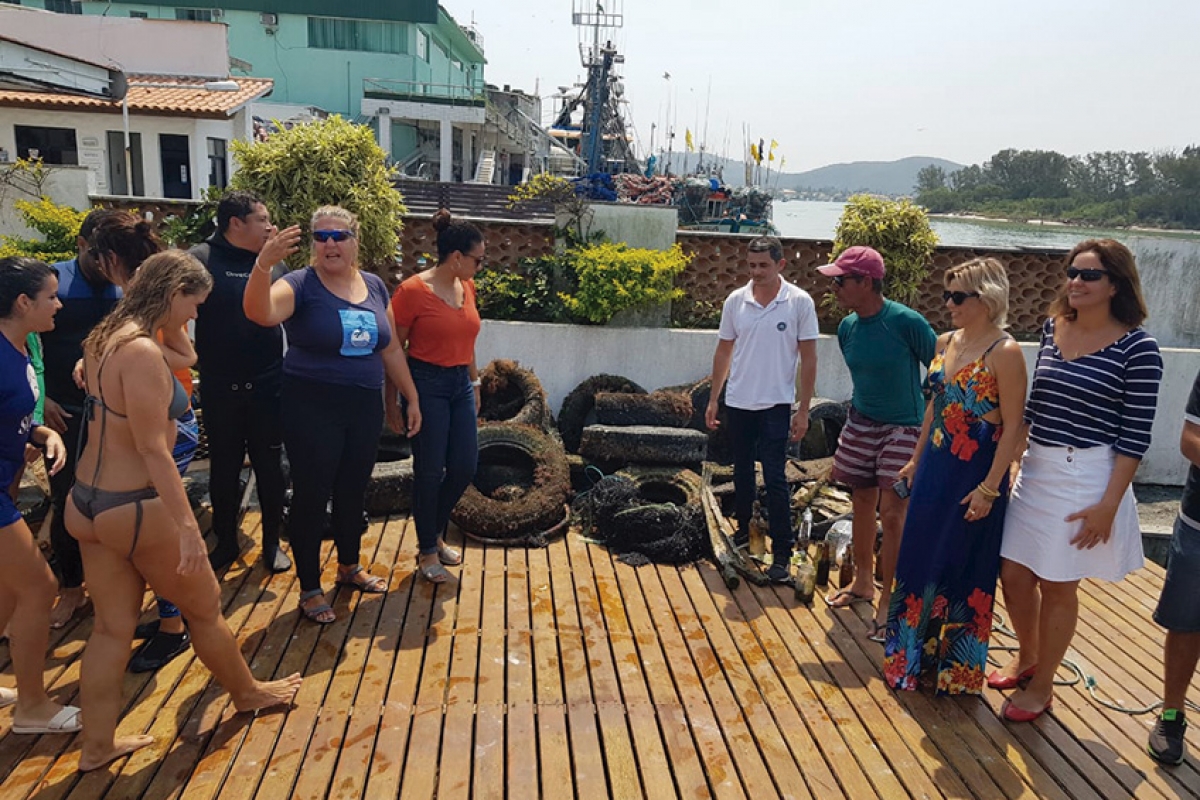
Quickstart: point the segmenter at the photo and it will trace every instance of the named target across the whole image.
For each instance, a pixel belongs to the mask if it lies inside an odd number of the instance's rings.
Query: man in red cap
[[[839,608],[875,600],[873,563],[877,508],[884,533],[880,556],[883,585],[870,638],[881,642],[907,505],[906,487],[897,487],[898,471],[911,459],[918,437],[926,403],[921,389],[922,367],[927,367],[935,354],[936,336],[928,322],[916,311],[883,297],[884,259],[871,247],[853,246],[841,253],[833,263],[819,268],[820,273],[833,278],[838,304],[851,312],[839,325],[837,340],[853,380],[853,394],[848,419],[839,439],[832,475],[834,479],[852,487],[854,580],[851,585],[826,597],[829,606]]]

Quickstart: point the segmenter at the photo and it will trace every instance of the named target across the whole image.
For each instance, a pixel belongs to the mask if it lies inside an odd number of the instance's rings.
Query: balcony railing
[[[366,78],[363,82],[364,95],[369,98],[378,99],[393,99],[416,102],[481,107],[486,105],[486,94],[471,87],[457,84],[441,84],[417,81],[408,81],[388,79]]]

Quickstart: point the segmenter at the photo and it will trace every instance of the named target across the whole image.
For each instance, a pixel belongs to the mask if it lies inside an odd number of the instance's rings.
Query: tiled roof
[[[272,79],[240,77],[234,78],[240,87],[237,91],[211,91],[203,88],[208,79],[157,75],[129,75],[128,103],[130,114],[161,115],[224,119],[230,117],[249,102],[269,94],[273,86]],[[121,112],[121,102],[74,95],[45,92],[0,91],[0,107],[20,107],[52,110]],[[144,86],[140,84],[162,84],[157,86]]]

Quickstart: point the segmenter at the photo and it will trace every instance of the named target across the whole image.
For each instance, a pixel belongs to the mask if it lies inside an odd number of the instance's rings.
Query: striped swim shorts
[[[832,479],[853,488],[882,487],[889,488],[896,482],[898,472],[912,457],[920,432],[920,427],[880,423],[861,414],[851,406],[847,422],[840,435],[832,472]]]

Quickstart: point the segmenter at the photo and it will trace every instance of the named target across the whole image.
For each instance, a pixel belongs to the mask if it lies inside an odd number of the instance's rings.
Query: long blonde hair
[[[170,250],[152,255],[143,262],[128,285],[122,298],[113,310],[92,331],[83,343],[84,352],[99,361],[106,350],[115,349],[133,339],[143,335],[150,336],[163,324],[170,313],[172,301],[179,294],[192,295],[210,291],[213,283],[211,273],[195,258],[182,250]],[[110,341],[116,332],[131,322],[135,324],[136,330],[115,342]]]

